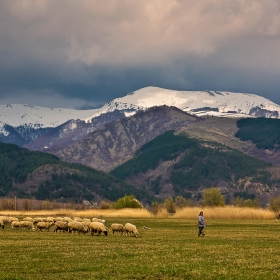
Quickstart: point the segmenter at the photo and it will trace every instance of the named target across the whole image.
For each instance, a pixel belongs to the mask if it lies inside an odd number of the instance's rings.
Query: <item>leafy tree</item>
[[[144,206],[133,196],[135,195],[131,195],[129,196],[125,196],[121,198],[118,199],[116,203],[113,203],[113,207],[116,209],[129,208],[141,208]]]
[[[239,197],[235,197],[237,198],[231,200],[231,204],[235,206],[242,207],[258,207],[260,206],[260,202],[259,199],[255,198],[254,199],[250,198],[246,199],[243,198],[238,196]]]
[[[159,213],[157,212],[161,211],[159,210],[163,208],[163,205],[156,201],[154,201],[153,203],[152,201],[151,208],[151,212],[155,215]]]
[[[211,188],[209,189],[205,189],[203,192],[202,201],[202,205],[205,206],[212,206],[210,207],[217,206],[224,206],[225,204],[225,200],[223,196],[220,191],[216,188]]]
[[[182,208],[188,206],[189,206],[189,201],[185,198],[182,196],[177,196],[175,200],[175,206],[178,208]]]
[[[276,218],[279,219],[280,217],[280,195],[277,196],[272,198],[271,198],[269,202],[269,208],[276,214]]]
[[[176,213],[176,209],[175,204],[172,197],[170,197],[166,199],[164,203],[165,206],[168,213],[172,214]]]

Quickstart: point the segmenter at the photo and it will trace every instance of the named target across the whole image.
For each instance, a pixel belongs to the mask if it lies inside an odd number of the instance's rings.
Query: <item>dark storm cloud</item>
[[[219,0],[210,1],[172,0],[135,1],[127,0],[80,0],[20,0],[16,1],[2,0],[0,4],[0,91],[1,103],[32,103],[39,106],[85,108],[98,107],[112,99],[146,86],[155,86],[178,90],[215,90],[248,92],[264,96],[279,104],[280,100],[279,90],[280,82],[277,76],[280,66],[280,6],[278,0],[227,1]]]

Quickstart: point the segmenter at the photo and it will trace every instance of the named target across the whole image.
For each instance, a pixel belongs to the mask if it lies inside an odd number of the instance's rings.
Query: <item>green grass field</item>
[[[196,220],[172,219],[106,218],[106,225],[110,226],[113,221],[123,223],[130,222],[134,223],[139,229],[139,238],[128,237],[117,234],[96,236],[60,233],[54,234],[52,227],[49,232],[18,230],[11,229],[9,225],[0,230],[0,252],[1,260],[0,279],[132,279],[267,279],[280,279],[280,222],[275,220],[211,220],[206,218],[207,226],[205,230],[206,236],[198,238],[197,233]],[[151,230],[144,230],[143,226],[151,227]]]

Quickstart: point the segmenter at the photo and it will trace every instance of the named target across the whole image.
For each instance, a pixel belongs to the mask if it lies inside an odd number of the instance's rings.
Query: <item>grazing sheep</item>
[[[34,225],[35,225],[39,222],[43,221],[43,218],[39,217],[35,217],[33,220]]]
[[[92,218],[92,222],[99,222],[105,224],[105,220],[97,218]]]
[[[52,217],[46,217],[48,218],[43,218],[42,221],[45,222],[53,222],[54,224],[54,221]]]
[[[63,232],[68,231],[68,223],[66,222],[60,221],[56,221],[54,225],[54,232],[58,233],[56,232],[59,230],[61,231],[62,229]]]
[[[9,223],[12,223],[13,221],[17,221],[18,223],[19,219],[15,217],[9,217]]]
[[[7,216],[0,216],[0,220],[2,220],[4,224],[5,225],[9,223],[10,223],[10,218]]]
[[[89,227],[89,226],[91,222],[92,221],[86,221],[84,219],[82,223],[86,226]]]
[[[1,226],[3,230],[5,225],[5,224],[1,218],[0,223],[0,228]]]
[[[53,220],[55,222],[59,221],[63,221],[63,218],[61,217],[54,217]]]
[[[103,223],[99,222],[91,222],[89,226],[91,235],[94,235],[94,233],[99,233],[96,235],[100,235],[103,232],[106,237],[108,234],[108,230]]]
[[[41,229],[39,230],[42,231],[42,229],[46,229],[46,231],[49,231],[50,227],[55,223],[53,221],[49,222],[45,222],[41,221],[43,222],[38,222],[37,225],[37,229]]]
[[[144,226],[143,225],[143,229],[146,230],[150,230],[151,228]]]
[[[73,222],[69,222],[68,225],[68,233],[71,233],[73,231],[80,233],[80,232],[84,233],[84,234],[88,232],[89,228],[82,223],[83,222],[74,221]]]
[[[116,231],[123,234],[125,233],[125,228],[122,224],[114,223],[112,223],[110,228],[110,230],[111,228],[113,235],[115,231]]]
[[[63,217],[62,221],[67,222],[68,222],[68,223],[73,221],[73,219],[69,217]]]
[[[18,229],[20,229],[20,222],[18,221],[12,221],[11,226],[11,228]]]
[[[30,229],[28,230],[33,230],[33,231],[35,230],[33,222],[29,221],[20,221],[20,229],[25,228]]]
[[[126,234],[128,237],[128,232],[131,237],[131,233],[136,237],[138,237],[138,232],[136,226],[130,223],[126,223],[125,226]]]
[[[33,223],[33,221],[34,223],[33,218],[29,217],[25,217],[24,219],[23,217],[23,221],[29,221]]]
[[[82,222],[83,220],[83,219],[79,217],[75,217],[74,216],[73,221]]]

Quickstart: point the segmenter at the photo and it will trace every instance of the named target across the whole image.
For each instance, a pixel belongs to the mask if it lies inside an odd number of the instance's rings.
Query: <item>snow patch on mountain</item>
[[[0,105],[0,129],[4,130],[3,127],[6,124],[16,127],[24,125],[30,127],[35,128],[56,127],[72,119],[84,119],[93,114],[97,111],[97,109],[87,110],[81,110],[58,108],[50,108],[21,104],[7,104],[5,105]]]
[[[0,134],[7,136],[10,132],[4,127],[7,125],[17,128],[21,126],[27,128],[39,129],[46,128],[54,128],[70,120],[82,120],[87,123],[91,123],[93,118],[100,116],[100,115],[116,111],[121,111],[126,116],[131,116],[140,110],[145,110],[152,107],[161,105],[174,106],[188,113],[199,116],[211,115],[221,117],[261,117],[280,118],[280,106],[265,98],[254,94],[217,91],[179,91],[166,89],[155,87],[146,87],[130,93],[123,97],[117,98],[98,109],[84,110],[80,110],[60,108],[48,108],[22,104],[12,104],[0,105]],[[74,121],[71,128],[74,129],[77,124]]]
[[[155,87],[146,87],[119,98],[117,98],[105,105],[88,118],[87,121],[106,111],[121,110],[128,112],[130,111],[130,115],[139,110],[143,110],[155,106],[167,105],[168,106],[173,106],[191,114],[200,116],[211,115],[221,117],[259,117],[280,118],[280,106],[265,98],[257,95],[246,93],[240,93],[220,91],[179,91],[166,89]]]

